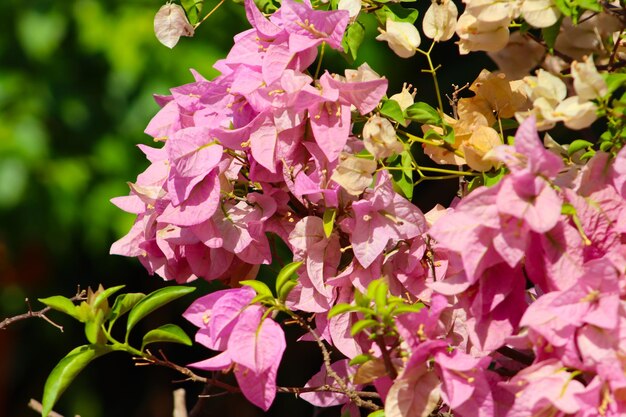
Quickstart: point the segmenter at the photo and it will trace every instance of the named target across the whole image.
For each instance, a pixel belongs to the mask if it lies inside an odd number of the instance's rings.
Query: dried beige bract
[[[171,49],[177,44],[181,36],[186,36],[190,37],[194,35],[194,28],[189,22],[182,7],[176,4],[168,3],[161,7],[155,16],[154,21],[154,29],[157,39],[164,45]]]

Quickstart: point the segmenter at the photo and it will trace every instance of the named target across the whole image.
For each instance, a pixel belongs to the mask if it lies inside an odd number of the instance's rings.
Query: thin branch
[[[378,346],[381,351],[382,356],[385,367],[386,370],[392,380],[396,379],[398,375],[397,371],[391,360],[391,358],[387,349],[382,334],[377,334],[374,340]]]
[[[292,317],[304,328],[312,335],[319,347],[322,353],[327,374],[329,376],[335,380],[341,391],[343,393],[349,397],[352,402],[359,407],[366,408],[372,410],[379,410],[381,407],[368,400],[363,400],[356,391],[348,387],[346,383],[332,368],[330,354],[320,337],[314,329],[301,317],[293,313]]]
[[[32,409],[38,413],[41,414],[43,410],[43,406],[40,402],[36,400],[31,398],[28,404],[28,407]],[[51,411],[48,415],[48,417],[63,417],[63,415],[53,411]],[[81,417],[78,415],[74,416],[77,417]]]
[[[298,395],[303,393],[312,392],[330,392],[339,393],[347,395],[342,389],[328,385],[322,385],[324,386],[310,387],[277,387],[277,391],[283,393],[290,393]],[[376,392],[360,391],[353,391],[360,397],[366,397],[376,399],[380,399],[380,395]]]
[[[25,301],[29,310],[25,313],[4,319],[0,324],[0,330],[4,330],[10,325],[18,321],[19,321],[34,317],[42,319],[46,321],[63,332],[63,326],[56,323],[49,318],[45,315],[53,308],[49,307],[46,307],[38,311],[33,311],[31,307],[30,301],[27,297]],[[79,287],[75,296],[73,296],[70,300],[74,301],[81,300],[85,299],[85,291],[81,291]]]
[[[185,391],[182,387],[173,391],[173,400],[174,404],[173,411],[173,417],[189,417],[187,412],[185,395],[186,395]]]

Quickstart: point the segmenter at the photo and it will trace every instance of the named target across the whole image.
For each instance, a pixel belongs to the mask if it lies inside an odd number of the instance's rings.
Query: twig
[[[43,406],[40,402],[36,400],[31,398],[28,404],[29,407],[40,414],[41,414],[43,410]],[[53,411],[51,411],[48,415],[48,417],[63,417],[63,415]],[[81,417],[77,415],[76,415],[75,417]]]
[[[363,400],[354,389],[349,388],[346,383],[332,368],[330,354],[317,332],[301,317],[293,313],[292,317],[304,328],[312,335],[319,347],[322,353],[327,374],[328,375],[335,380],[342,393],[349,397],[352,402],[359,407],[366,408],[372,410],[379,410],[381,407],[368,400]]]
[[[382,334],[377,334],[374,340],[377,345],[381,351],[382,356],[386,371],[391,379],[394,380],[397,378],[398,374],[396,369],[391,360],[391,358],[385,344]]]
[[[185,391],[182,387],[173,391],[174,408],[173,409],[173,417],[188,417],[187,409],[186,406]]]
[[[63,332],[63,326],[56,323],[45,315],[53,308],[49,307],[46,307],[38,311],[33,311],[31,307],[30,301],[27,297],[25,300],[28,308],[28,312],[22,314],[4,319],[0,324],[0,330],[4,330],[10,325],[18,321],[24,320],[32,317],[36,317],[42,319],[46,321]],[[76,295],[69,300],[73,300],[71,301],[83,300],[85,296],[85,291],[81,291],[79,287]]]

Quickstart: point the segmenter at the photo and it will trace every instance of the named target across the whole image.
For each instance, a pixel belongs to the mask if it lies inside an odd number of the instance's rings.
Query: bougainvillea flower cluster
[[[281,7],[267,18],[251,0],[245,0],[245,11],[252,28],[237,35],[229,55],[214,65],[222,74],[209,81],[194,71],[195,81],[156,98],[162,108],[145,129],[162,147],[140,147],[151,164],[130,186],[130,195],[112,200],[122,209],[138,216],[129,233],[113,245],[111,253],[139,258],[149,272],[183,284],[196,279],[220,280],[229,287],[197,299],[183,315],[199,328],[195,341],[220,354],[190,365],[203,370],[233,370],[242,393],[251,402],[267,411],[277,393],[277,376],[286,342],[279,320],[253,287],[238,282],[255,279],[261,266],[277,261],[271,239],[279,238],[291,252],[293,262],[301,262],[293,288],[279,303],[311,330],[300,342],[315,341],[346,356],[312,376],[306,387],[327,386],[326,390],[305,392],[300,397],[319,407],[345,404],[344,411],[357,416],[358,408],[349,406],[366,386],[378,394],[387,417],[421,416],[448,411],[459,417],[614,416],[626,414],[626,336],[626,149],[595,153],[583,163],[565,155],[557,145],[546,148],[537,133],[561,122],[573,129],[587,128],[597,117],[597,101],[608,95],[608,87],[589,57],[571,65],[575,95],[568,98],[564,80],[543,70],[516,83],[484,71],[470,89],[476,96],[462,99],[454,118],[417,115],[412,93],[387,97],[388,82],[365,64],[342,75],[310,70],[322,47],[345,51],[342,41],[358,13],[343,10],[315,10],[309,2],[283,1]],[[495,182],[474,187],[446,208],[440,206],[425,215],[402,190],[391,163],[411,155],[411,135],[398,132],[412,120],[423,124],[425,153],[437,162],[469,165],[471,169],[501,173]],[[456,25],[461,51],[502,49],[507,42],[509,22],[521,15],[533,26],[547,27],[559,20],[560,10],[550,1],[525,0],[522,4],[470,2]],[[380,37],[402,58],[414,55],[422,39],[412,24],[388,19]],[[458,13],[452,2],[433,3],[424,32],[436,42],[451,38]],[[384,299],[411,307],[385,321]],[[502,117],[521,123],[508,143],[502,134]],[[388,106],[396,106],[402,116],[389,117]],[[452,129],[457,139],[442,139]],[[370,300],[377,315],[368,315]]]

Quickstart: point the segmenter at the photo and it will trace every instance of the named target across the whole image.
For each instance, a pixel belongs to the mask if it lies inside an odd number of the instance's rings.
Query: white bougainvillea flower
[[[422,28],[425,35],[436,42],[449,40],[454,35],[458,13],[457,7],[453,1],[448,0],[444,0],[440,3],[436,0],[432,0],[431,5],[424,15],[423,24]]]
[[[460,54],[466,54],[472,51],[488,51],[495,52],[505,47],[508,42],[509,36],[508,21],[504,23],[487,23],[479,21],[476,17],[465,12],[457,21],[456,32],[460,39],[458,43]]]
[[[351,19],[355,19],[360,12],[362,5],[360,0],[340,0],[337,7],[338,10],[347,10]]]
[[[389,157],[395,153],[399,154],[404,150],[403,146],[397,139],[395,130],[390,121],[385,118],[375,115],[370,118],[364,125],[362,134],[365,148],[377,159]]]
[[[356,69],[345,69],[345,77],[341,77],[337,75],[333,75],[334,78],[341,78],[348,82],[354,83],[361,82],[376,80],[380,80],[382,77],[370,67],[367,63],[363,63]]]
[[[597,118],[596,112],[598,107],[592,102],[587,100],[583,100],[578,96],[573,96],[566,99],[557,106],[553,113],[555,119],[559,119],[563,121],[566,127],[575,130],[583,129],[589,127]]]
[[[603,97],[607,94],[608,90],[606,83],[603,78],[598,72],[593,61],[592,57],[585,57],[583,62],[574,61],[571,65],[571,71],[574,81],[574,87],[581,100],[589,100]]]
[[[177,44],[181,36],[186,36],[190,37],[194,35],[194,28],[189,22],[182,7],[176,4],[168,3],[161,7],[155,16],[154,21],[154,29],[157,39],[164,45],[171,49]]]
[[[331,179],[337,183],[350,194],[357,196],[361,194],[365,188],[371,184],[373,179],[373,174],[377,167],[377,161],[360,158],[354,155],[343,152],[339,155],[339,163],[332,175]]]
[[[521,6],[521,13],[525,21],[532,26],[539,28],[544,28],[549,27],[555,24],[561,15],[559,10],[553,0],[524,0]]]
[[[537,76],[529,76],[524,78],[524,81],[527,85],[527,95],[534,102],[539,98],[544,98],[554,107],[567,96],[567,88],[564,82],[558,77],[545,70],[541,69],[537,71]]]
[[[474,16],[479,22],[493,24],[497,26],[508,26],[511,20],[517,18],[519,15],[519,5],[517,1],[505,0],[463,0],[466,5],[465,13]]]
[[[377,40],[388,42],[389,46],[393,51],[397,55],[403,58],[408,58],[414,55],[421,42],[421,38],[417,29],[414,25],[408,22],[397,22],[387,18],[385,31],[379,28],[381,34],[376,37]]]

